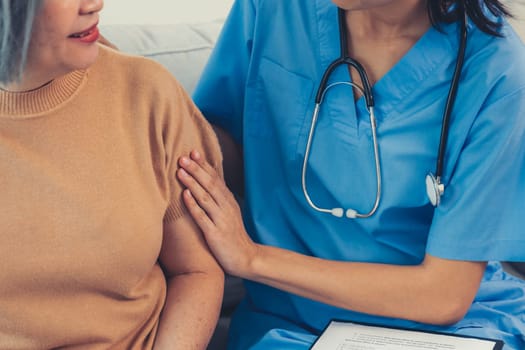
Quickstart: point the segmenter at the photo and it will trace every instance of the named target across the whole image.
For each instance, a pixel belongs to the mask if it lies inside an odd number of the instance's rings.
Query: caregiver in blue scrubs
[[[244,157],[237,170],[244,174],[242,215],[233,195],[197,152],[180,160],[179,178],[188,188],[184,195],[187,207],[202,230],[212,251],[227,272],[246,279],[247,295],[235,313],[230,332],[229,349],[308,349],[331,318],[500,339],[505,342],[505,350],[525,350],[525,282],[504,273],[498,261],[525,261],[525,47],[506,20],[507,12],[500,1],[390,0],[236,0],[193,98],[207,118],[231,136]],[[369,111],[361,89],[338,83],[325,93],[310,143],[311,126],[317,88],[328,65],[340,56],[341,34],[348,36],[344,49],[365,68],[371,86],[377,129],[377,170]],[[436,207],[427,196],[425,176],[436,169],[444,111],[460,50],[462,9],[467,13],[467,42],[449,126],[440,179],[445,189]],[[343,64],[331,73],[327,84],[350,81],[363,87],[363,77]],[[365,217],[339,217],[314,209],[308,199],[320,208],[348,208],[367,215],[379,196],[377,210]],[[344,34],[338,30],[338,7],[344,11]],[[225,149],[225,156],[234,166],[233,151]],[[376,191],[379,173],[382,193]]]

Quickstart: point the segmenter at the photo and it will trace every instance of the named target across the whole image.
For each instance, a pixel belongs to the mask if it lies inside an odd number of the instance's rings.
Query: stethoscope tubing
[[[461,35],[455,68],[451,84],[444,111],[440,136],[440,140],[436,165],[435,177],[439,181],[443,175],[445,152],[448,139],[450,120],[451,113],[456,99],[459,82],[460,77],[464,61],[467,41],[467,21],[465,12],[464,10],[461,22]]]
[[[338,67],[342,65],[350,66],[354,68],[358,73],[362,82],[363,86],[362,88],[354,83],[353,86],[358,88],[364,96],[367,108],[374,107],[374,99],[371,90],[371,86],[368,77],[364,68],[359,62],[349,57],[341,57],[330,64],[323,75],[316,94],[315,101],[316,104],[320,104],[322,100],[328,85],[328,81],[330,76],[334,70]]]
[[[431,204],[435,207],[439,206],[441,202],[441,198],[445,190],[445,186],[442,182],[442,178],[444,166],[444,162],[448,138],[451,112],[456,99],[459,81],[463,66],[467,41],[467,16],[464,7],[460,9],[462,13],[461,20],[461,34],[456,64],[443,115],[442,121],[442,125],[438,150],[435,173],[429,172],[425,179],[427,194]]]
[[[366,71],[360,62],[350,57],[347,44],[348,42],[346,28],[346,20],[344,11],[338,7],[338,26],[340,38],[340,57],[331,63],[325,71],[323,75],[316,93],[315,102],[316,104],[320,104],[327,86],[329,78],[334,70],[341,65],[351,66],[358,72],[363,86],[362,88],[356,85],[353,86],[358,88],[364,96],[367,108],[374,107],[374,100],[370,83]]]

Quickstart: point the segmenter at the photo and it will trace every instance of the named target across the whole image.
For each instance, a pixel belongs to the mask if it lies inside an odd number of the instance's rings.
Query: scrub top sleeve
[[[427,243],[427,253],[442,258],[477,261],[502,260],[525,261],[525,235],[523,229],[525,225],[525,117],[525,87],[500,98],[482,109],[471,126],[466,139],[455,164],[446,164],[452,169],[442,202],[435,212]]]
[[[210,122],[219,126],[228,131],[238,144],[242,144],[242,119],[244,107],[244,100],[245,88],[251,55],[255,18],[255,6],[252,0],[236,0],[227,18],[217,41],[194,92],[193,98],[196,104]]]

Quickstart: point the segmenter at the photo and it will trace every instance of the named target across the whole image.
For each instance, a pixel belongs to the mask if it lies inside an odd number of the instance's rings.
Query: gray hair
[[[0,0],[0,83],[8,83],[18,81],[21,77],[26,61],[28,48],[31,36],[31,32],[35,16],[44,0]]]

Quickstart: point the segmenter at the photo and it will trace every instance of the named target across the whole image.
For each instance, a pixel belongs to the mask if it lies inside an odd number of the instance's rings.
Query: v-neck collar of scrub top
[[[383,119],[391,120],[402,114],[404,110],[397,110],[396,105],[402,105],[403,100],[412,93],[432,74],[442,74],[442,68],[455,64],[459,39],[458,26],[454,24],[442,24],[439,30],[432,26],[397,63],[382,77],[373,85],[372,90],[375,101],[375,113],[379,124]],[[323,0],[316,0],[316,10],[319,38],[319,55],[322,67],[326,67],[340,56],[338,23],[337,18],[337,8],[331,1]],[[337,69],[333,74],[332,81],[348,81],[349,77],[347,69]],[[363,96],[356,101],[356,109],[361,113],[367,113]]]

